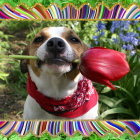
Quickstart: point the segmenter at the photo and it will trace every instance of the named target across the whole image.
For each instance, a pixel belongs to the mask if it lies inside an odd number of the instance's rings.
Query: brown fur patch
[[[66,29],[62,36],[70,45],[74,51],[75,53],[75,59],[80,58],[80,57],[84,51],[86,51],[88,49],[87,45],[83,43],[79,37],[70,29],[66,28]],[[65,74],[65,77],[71,80],[74,80],[80,72],[79,71],[79,65],[77,65],[77,67],[71,71]],[[69,38],[70,38],[70,36],[76,37],[76,38],[80,40],[80,42],[78,43],[72,43]]]
[[[35,39],[36,38],[42,36],[44,37],[44,40],[40,43],[36,43],[33,41],[32,42],[29,48],[29,55],[33,56],[36,55],[36,52],[39,47],[49,38],[49,36],[48,31],[47,33],[48,28],[44,28],[38,33],[37,33],[33,40]],[[29,63],[30,64],[32,69],[35,74],[39,77],[41,72],[39,68],[37,67],[36,60],[30,60]]]
[[[27,66],[29,62],[29,60],[26,60],[24,59],[20,61],[20,68],[22,73],[24,73],[28,72],[28,70]],[[22,54],[23,55],[29,55],[28,47],[26,48],[25,48]]]

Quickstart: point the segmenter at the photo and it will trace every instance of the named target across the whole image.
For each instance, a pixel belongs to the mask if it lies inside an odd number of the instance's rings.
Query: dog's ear
[[[28,68],[27,65],[29,64],[29,60],[22,59],[20,62],[20,68],[22,73],[24,73],[28,72]],[[25,48],[22,54],[23,55],[29,55],[28,48],[29,47]]]

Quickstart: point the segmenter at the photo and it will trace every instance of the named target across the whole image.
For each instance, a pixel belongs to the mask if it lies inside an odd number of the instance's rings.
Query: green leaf
[[[119,138],[116,138],[111,132],[109,133],[104,137],[101,137],[101,140],[119,140]]]
[[[140,104],[140,100],[136,103],[139,104]]]
[[[106,93],[112,90],[110,87],[106,87],[100,92],[102,93]]]
[[[0,79],[5,80],[5,79],[9,74],[2,72],[0,72]]]
[[[0,134],[0,140],[8,140],[8,138],[4,137]]]
[[[132,94],[126,89],[120,86],[113,85],[115,86],[115,87],[119,89],[124,91],[131,99],[133,102],[133,103],[137,103],[134,101],[136,101],[133,95],[134,94]]]
[[[95,133],[94,133],[90,135],[89,138],[91,140],[99,140],[99,136]]]
[[[140,140],[140,134],[134,139],[136,140]]]
[[[134,74],[137,75],[140,73],[140,64],[138,61],[139,64],[136,64],[134,70]]]
[[[127,98],[124,98],[120,99],[116,102],[114,106],[118,106],[121,102],[125,101]]]
[[[110,109],[104,112],[99,116],[102,118],[104,118],[109,115],[118,114],[123,114],[121,113],[126,114],[132,116],[134,118],[135,118],[135,114],[134,116],[133,112],[129,112],[131,111],[122,107],[118,108],[116,108]]]
[[[124,133],[120,138],[120,139],[125,140],[135,140],[135,138],[134,138],[127,133]]]
[[[51,137],[47,132],[45,133],[41,136],[40,140],[50,140],[51,138]]]
[[[59,136],[55,137],[51,137],[51,139],[49,140],[61,140],[61,137]]]
[[[110,107],[113,107],[116,101],[113,99],[109,97],[102,95],[99,96],[99,101],[104,103],[105,104]]]
[[[66,137],[66,140],[82,140],[83,136],[81,135],[79,136]]]
[[[87,2],[87,0],[78,0],[83,3]]]
[[[13,140],[21,140],[21,138],[15,133],[11,134],[8,138],[8,139]]]
[[[83,137],[79,132],[77,133],[71,137],[66,137],[66,140],[82,140]]]
[[[54,3],[57,3],[61,8],[62,5],[60,0],[55,0]]]

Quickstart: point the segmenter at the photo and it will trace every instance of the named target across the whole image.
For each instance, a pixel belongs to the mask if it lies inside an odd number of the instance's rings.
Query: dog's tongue
[[[115,88],[110,81],[116,81],[120,79],[129,72],[130,68],[129,67],[128,61],[127,63],[125,54],[122,53],[117,51],[101,47],[96,47],[88,49],[86,52],[84,52],[81,58],[80,67],[80,72],[86,77],[91,80],[105,85],[108,86],[114,90],[116,90]]]

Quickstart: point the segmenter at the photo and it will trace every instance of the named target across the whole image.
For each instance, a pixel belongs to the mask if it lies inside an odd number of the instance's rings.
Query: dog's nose
[[[53,37],[55,38],[51,38],[47,43],[47,47],[48,51],[53,52],[57,52],[62,53],[64,51],[65,47],[65,43],[61,38]]]

